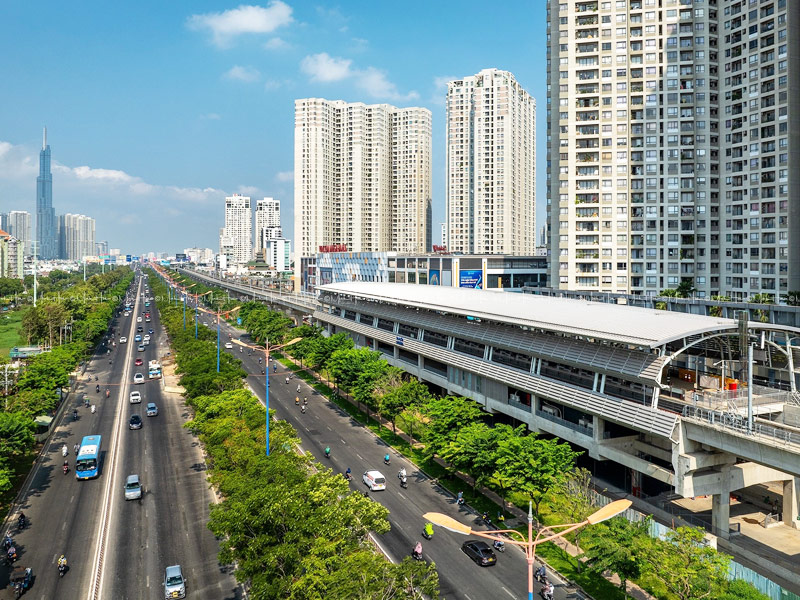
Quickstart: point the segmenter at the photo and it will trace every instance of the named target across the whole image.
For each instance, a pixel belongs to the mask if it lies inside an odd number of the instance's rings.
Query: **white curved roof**
[[[373,301],[385,302],[502,322],[652,348],[657,348],[671,341],[707,332],[736,329],[737,321],[730,319],[565,298],[508,292],[463,288],[395,283],[346,282],[318,286],[319,298],[324,304],[326,293],[344,294]]]

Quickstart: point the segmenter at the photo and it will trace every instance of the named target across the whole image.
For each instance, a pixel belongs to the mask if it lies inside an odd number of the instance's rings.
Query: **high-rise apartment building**
[[[58,247],[57,222],[52,202],[51,150],[47,142],[46,127],[43,132],[43,145],[40,154],[40,170],[37,179],[36,224],[37,254],[44,259],[53,259],[58,257]]]
[[[536,242],[535,211],[535,101],[522,87],[510,72],[486,68],[476,75],[449,82],[446,103],[447,116],[446,141],[447,146],[446,203],[448,250],[455,252],[530,255],[534,253]]]
[[[284,238],[271,238],[266,241],[264,256],[266,264],[280,272],[290,271],[290,250],[291,244],[289,240]]]
[[[282,231],[280,219],[280,201],[267,197],[256,201],[255,214],[255,250],[257,254],[266,248],[266,240],[273,239],[277,239],[282,237]]]
[[[227,266],[243,265],[252,259],[252,223],[251,198],[236,194],[225,199],[225,226],[220,229],[220,254],[227,255]]]
[[[391,171],[392,184],[391,249],[398,252],[409,253],[430,252],[432,244],[432,124],[431,114],[427,109],[413,108],[391,109],[391,148],[392,152]]]
[[[18,240],[23,244],[23,251],[25,255],[31,255],[32,251],[31,237],[32,221],[32,214],[26,211],[15,211],[8,212],[7,221],[7,232]]]
[[[95,245],[95,251],[98,256],[105,256],[109,255],[109,241],[98,241]]]
[[[389,251],[396,244],[423,252],[430,248],[431,162],[431,112],[423,108],[398,108],[385,104],[373,105],[310,98],[295,100],[295,264],[299,277],[300,258],[316,255],[320,246],[343,245],[353,251]]]
[[[95,234],[95,219],[84,215],[67,213],[58,217],[58,238],[59,258],[67,260],[81,261],[88,256],[94,256],[96,251]]]
[[[791,25],[800,23],[800,3],[783,0],[658,0],[548,0],[548,211],[552,285],[570,289],[652,294],[683,284],[702,296],[724,295],[739,300],[759,294],[778,296],[800,287],[800,219],[788,196],[799,185],[800,171],[788,167],[797,149],[790,146],[791,102],[788,72],[800,69],[797,44],[791,46]]]

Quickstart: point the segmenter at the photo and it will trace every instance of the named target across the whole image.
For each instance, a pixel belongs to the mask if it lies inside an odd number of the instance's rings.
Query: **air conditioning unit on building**
[[[541,410],[543,412],[559,418],[561,418],[561,413],[560,409],[548,404],[543,404]]]

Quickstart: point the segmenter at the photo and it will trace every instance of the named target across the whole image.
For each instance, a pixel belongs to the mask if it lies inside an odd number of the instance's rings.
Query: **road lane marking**
[[[501,586],[501,590],[502,589],[513,598],[517,598],[512,592],[508,590],[505,586]]]
[[[120,443],[123,419],[119,418],[122,409],[130,371],[132,349],[131,345],[124,360],[122,379],[119,390],[120,394],[115,406],[117,412],[115,417],[116,423],[116,430],[112,435],[112,441],[110,447],[111,465],[105,483],[100,524],[96,540],[96,545],[93,566],[94,576],[86,600],[98,600],[101,594],[104,578],[104,572],[103,567],[105,555],[105,550],[113,509],[113,504],[111,500],[111,492],[113,480],[117,469],[119,454],[116,450]],[[131,320],[129,331],[129,336],[133,336],[136,321]],[[139,299],[137,292],[137,299],[134,305],[134,312],[138,313]],[[141,288],[141,279],[139,284]]]
[[[70,503],[73,503],[75,499],[75,495],[72,495],[70,501]]]

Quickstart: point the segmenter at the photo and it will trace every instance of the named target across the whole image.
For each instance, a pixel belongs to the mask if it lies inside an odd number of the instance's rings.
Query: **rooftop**
[[[487,290],[395,283],[347,282],[319,286],[320,301],[326,303],[326,294],[344,294],[371,301],[384,302],[495,321],[644,347],[656,348],[675,340],[711,331],[736,330],[737,321],[730,319],[563,298]]]

